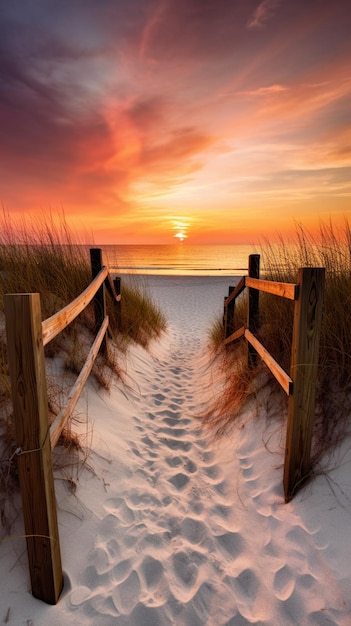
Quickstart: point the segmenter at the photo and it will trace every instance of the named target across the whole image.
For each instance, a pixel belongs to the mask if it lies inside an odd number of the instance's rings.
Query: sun
[[[191,218],[187,219],[174,215],[170,215],[166,217],[170,222],[169,226],[173,232],[173,237],[177,239],[181,243],[188,238],[188,231],[190,226]]]
[[[183,232],[179,232],[175,234],[174,237],[179,239],[180,242],[183,242],[187,237],[187,235]]]

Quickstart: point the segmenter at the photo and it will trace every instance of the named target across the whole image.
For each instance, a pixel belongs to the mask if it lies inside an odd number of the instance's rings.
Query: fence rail
[[[315,391],[317,378],[325,273],[325,268],[300,268],[298,272],[297,283],[286,283],[263,280],[259,278],[259,255],[250,255],[249,260],[249,275],[241,279],[236,288],[230,287],[228,297],[224,299],[224,318],[225,335],[224,344],[227,345],[244,337],[248,346],[248,358],[250,366],[255,364],[259,355],[289,397],[284,470],[284,492],[286,501],[290,500],[309,475],[311,467],[311,445],[315,406]],[[294,317],[291,356],[290,375],[284,371],[255,335],[259,327],[259,300],[258,296],[260,291],[294,301]],[[234,322],[235,304],[237,298],[247,286],[249,290],[249,296],[247,316],[247,325],[235,330]]]
[[[42,322],[43,345],[45,346],[57,336],[61,332],[86,308],[93,298],[99,288],[103,283],[108,275],[108,268],[103,268],[93,281],[89,285],[79,296],[65,307],[46,320]]]
[[[32,592],[34,596],[50,604],[56,604],[63,588],[63,579],[51,453],[72,413],[99,352],[107,352],[106,338],[109,320],[106,314],[105,293],[107,288],[119,306],[120,300],[120,279],[112,280],[107,268],[102,266],[102,254],[100,249],[91,249],[92,282],[76,299],[42,323],[40,297],[38,293],[20,294],[6,294],[4,298],[9,369],[11,383],[20,485]],[[94,299],[96,336],[84,365],[68,396],[66,404],[50,426],[49,422],[44,347],[72,322],[87,306]]]

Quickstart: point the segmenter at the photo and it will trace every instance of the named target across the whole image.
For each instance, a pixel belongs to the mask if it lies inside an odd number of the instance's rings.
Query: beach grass
[[[2,322],[0,326],[0,495],[0,512],[4,512],[6,508],[5,502],[10,489],[11,475],[16,481],[16,466],[12,458],[15,442],[12,419],[11,394],[7,363],[7,353],[3,295],[9,293],[39,293],[43,320],[57,312],[79,295],[88,286],[92,279],[89,251],[89,246],[80,242],[68,226],[63,215],[57,221],[50,215],[38,223],[33,220],[29,223],[17,222],[4,212],[0,221],[0,314]],[[166,320],[148,294],[144,285],[140,285],[136,279],[129,286],[122,281],[122,298],[119,310],[111,296],[107,293],[107,312],[109,316],[109,331],[113,338],[113,349],[107,351],[107,357],[98,357],[94,365],[93,374],[100,385],[107,387],[114,373],[121,374],[118,360],[120,351],[125,352],[129,342],[133,341],[145,347],[166,328]],[[45,347],[46,358],[60,356],[65,371],[79,374],[93,340],[94,324],[94,312],[92,302],[67,329]],[[50,417],[54,418],[60,409],[64,392],[55,376],[47,376]],[[68,430],[60,442],[68,449],[77,448],[74,432]]]
[[[350,424],[351,392],[351,234],[349,222],[345,220],[343,227],[335,227],[332,222],[321,224],[317,235],[312,235],[301,224],[297,225],[294,240],[286,240],[281,236],[277,242],[264,241],[261,248],[261,277],[268,280],[284,282],[296,282],[298,269],[302,267],[325,267],[326,273],[317,390],[317,403],[314,434],[314,450],[315,460],[328,448],[335,446],[345,434]],[[257,368],[249,372],[246,367],[238,366],[238,359],[246,359],[245,351],[238,357],[239,347],[223,348],[223,326],[220,320],[214,320],[211,333],[211,342],[216,354],[221,354],[226,368],[230,373],[221,405],[217,407],[212,416],[214,428],[222,428],[237,415],[244,400],[255,388],[255,379],[264,366],[260,363]],[[293,320],[293,302],[260,292],[260,325],[258,336],[264,346],[288,373],[290,368]],[[235,312],[235,329],[246,324],[247,297],[245,291],[237,300]],[[241,401],[238,397],[238,389],[241,390]],[[210,415],[206,420],[211,423]],[[231,409],[231,397],[234,403]]]

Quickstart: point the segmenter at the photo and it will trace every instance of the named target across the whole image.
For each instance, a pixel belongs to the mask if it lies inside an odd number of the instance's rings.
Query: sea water
[[[111,270],[123,274],[131,273],[151,275],[182,276],[240,276],[247,272],[249,255],[259,253],[253,245],[196,245],[183,242],[178,244],[168,245],[106,245],[102,247],[104,260]]]

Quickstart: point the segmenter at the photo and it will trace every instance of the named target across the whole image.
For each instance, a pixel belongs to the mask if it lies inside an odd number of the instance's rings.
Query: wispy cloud
[[[290,88],[286,86],[278,84],[273,84],[275,85],[270,85],[266,87],[260,87],[256,89],[243,91],[239,92],[239,95],[260,96],[276,95],[283,92],[289,91]]]
[[[264,27],[266,22],[271,19],[274,15],[276,10],[279,6],[281,4],[281,0],[263,0],[256,9],[251,17],[247,23],[247,27],[250,29],[259,29]]]

